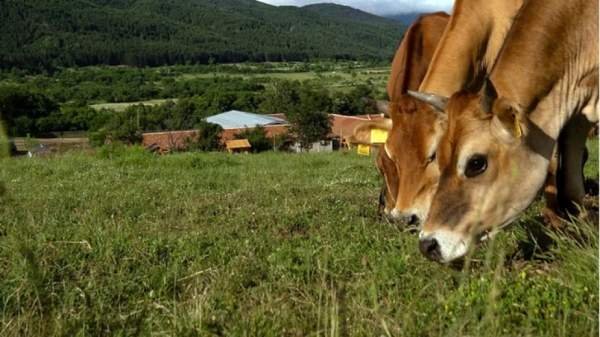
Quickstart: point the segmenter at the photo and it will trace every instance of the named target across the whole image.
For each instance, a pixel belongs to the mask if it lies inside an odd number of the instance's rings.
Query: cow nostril
[[[419,248],[422,254],[426,256],[429,259],[435,261],[439,261],[441,257],[441,253],[439,244],[435,238],[428,238],[420,240],[419,244]]]
[[[409,216],[408,215],[406,222],[410,225],[418,225],[420,222],[419,217],[417,215],[413,214]]]
[[[418,225],[420,221],[419,217],[417,215],[413,214],[409,214],[407,215],[403,215],[401,218],[401,220],[404,224],[409,225]]]

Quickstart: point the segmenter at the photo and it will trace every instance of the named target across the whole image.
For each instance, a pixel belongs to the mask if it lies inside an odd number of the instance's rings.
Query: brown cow
[[[438,151],[438,162],[441,172],[439,186],[420,236],[420,249],[428,258],[442,262],[448,262],[466,255],[473,243],[514,220],[534,199],[544,182],[555,145],[560,134],[564,141],[560,149],[565,172],[571,183],[561,187],[570,200],[581,200],[584,193],[581,172],[586,135],[591,123],[598,121],[598,2],[586,0],[546,0],[527,2],[521,9],[512,26],[486,84],[479,95],[463,92],[453,95],[447,105],[448,127]]]
[[[358,126],[351,141],[357,143],[370,143],[370,130],[376,128],[389,130],[389,136],[383,151],[379,151],[377,159],[377,165],[384,178],[385,183],[380,198],[380,210],[393,218],[406,220],[411,224],[423,218],[423,214],[412,207],[412,201],[418,198],[419,187],[411,185],[407,175],[399,172],[422,171],[422,163],[415,160],[422,155],[430,158],[430,153],[420,154],[407,153],[413,149],[417,150],[428,146],[428,135],[440,127],[435,112],[427,105],[407,95],[407,90],[417,90],[426,73],[437,44],[441,37],[449,18],[448,13],[438,12],[422,16],[409,27],[395,55],[387,88],[391,102],[388,108],[391,119],[365,124]],[[414,191],[414,193],[398,193],[399,190],[406,191]],[[401,157],[408,159],[398,161]],[[426,144],[419,144],[422,140]],[[429,199],[422,202],[429,203]]]
[[[509,29],[518,11],[523,6],[523,0],[495,0],[483,2],[468,0],[458,0],[455,5],[454,11],[450,22],[435,54],[427,74],[420,87],[420,92],[434,94],[438,96],[448,97],[456,92],[464,89],[476,91],[481,87],[484,78],[495,61]],[[564,190],[557,188],[557,180],[564,176],[559,170],[558,148],[556,149],[549,167],[544,192],[547,206],[542,211],[547,222],[556,228],[564,224],[562,219],[570,209],[571,202]],[[435,106],[443,107],[446,100],[417,94],[414,97],[420,97],[426,101],[433,101]],[[563,186],[569,185],[563,182]]]
[[[485,2],[473,0],[457,0],[452,15],[433,57],[432,63],[419,89],[443,95],[468,87],[473,88],[480,86],[486,71],[496,57],[514,16],[522,4],[522,0],[490,0]],[[396,196],[391,214],[418,223],[426,218],[439,177],[439,170],[435,161],[435,152],[445,128],[446,117],[438,111],[427,108],[413,101],[409,104],[397,104],[403,111],[392,116],[394,129],[385,145],[385,149],[378,159],[378,165],[384,173],[390,194]],[[442,110],[443,102],[433,101],[438,110]],[[429,96],[416,95],[418,98],[428,100]],[[388,203],[385,208],[389,210]]]

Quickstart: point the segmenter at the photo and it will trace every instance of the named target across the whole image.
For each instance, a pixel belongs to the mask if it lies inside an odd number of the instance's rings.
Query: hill
[[[396,14],[386,15],[386,17],[393,20],[398,21],[408,26],[411,24],[422,15],[426,13],[416,12],[410,12],[408,13],[400,13]]]
[[[7,0],[0,3],[0,67],[49,68],[57,66],[80,66],[96,64],[150,66],[167,64],[223,62],[301,61],[318,58],[359,59],[386,59],[391,57],[405,28],[401,23],[369,14],[349,7],[327,4],[298,7],[287,6],[277,7],[251,0]]]

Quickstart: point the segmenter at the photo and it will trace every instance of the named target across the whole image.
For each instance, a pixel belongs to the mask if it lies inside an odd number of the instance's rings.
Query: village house
[[[220,135],[221,142],[227,150],[227,141],[236,140],[236,136],[244,131],[260,126],[264,128],[267,137],[272,139],[277,136],[287,134],[290,125],[283,114],[274,114],[264,115],[241,111],[234,110],[207,117],[205,121],[220,125],[223,129]],[[350,116],[335,114],[330,114],[332,125],[330,135],[324,139],[314,143],[307,149],[302,149],[299,143],[291,143],[290,150],[296,152],[306,151],[311,152],[329,152],[350,147],[348,141],[357,125],[366,121],[382,119],[382,114]],[[150,148],[161,153],[173,151],[183,151],[197,135],[197,130],[181,130],[177,131],[149,132],[142,135],[142,143],[145,147]]]

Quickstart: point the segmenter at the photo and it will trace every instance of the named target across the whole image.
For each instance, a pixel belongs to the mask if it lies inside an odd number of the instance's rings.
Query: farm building
[[[289,125],[284,114],[277,114],[263,115],[233,110],[232,111],[226,112],[206,118],[205,120],[210,123],[218,124],[223,128],[223,132],[221,134],[221,140],[224,144],[228,140],[233,140],[237,134],[249,129],[252,129],[258,125],[264,127],[267,137],[272,138],[287,132]]]
[[[267,137],[272,138],[287,133],[289,126],[284,114],[263,115],[233,110],[205,118],[207,122],[219,125],[224,129],[220,136],[221,142],[225,145],[227,141],[235,139],[237,134],[260,125],[264,128]],[[352,134],[357,125],[366,121],[382,119],[384,115],[378,114],[370,115],[348,116],[336,114],[330,114],[332,123],[331,134],[326,139],[313,143],[309,152],[331,152],[348,146],[348,139]],[[146,147],[161,152],[166,152],[174,150],[184,150],[190,141],[197,136],[197,130],[184,130],[182,131],[169,131],[144,133],[142,143]],[[297,152],[301,152],[300,144],[291,144],[290,150]]]
[[[284,125],[288,122],[283,118],[277,117],[280,115],[262,115],[246,112],[234,110],[233,110],[205,118],[206,122],[220,125],[224,130],[231,129],[236,129],[251,128],[257,125],[261,126],[276,125]]]
[[[235,139],[236,135],[248,129],[252,129],[258,125],[264,127],[267,137],[272,138],[278,135],[286,133],[289,126],[283,114],[263,115],[240,111],[234,110],[208,117],[204,120],[210,123],[217,124],[221,126],[223,130],[220,136],[222,144],[226,145],[226,141]],[[147,132],[142,134],[142,143],[144,147],[151,148],[159,152],[167,152],[175,150],[184,150],[188,145],[197,135],[197,130],[183,130],[179,131]]]
[[[330,152],[349,147],[348,139],[352,136],[355,128],[360,124],[368,121],[372,121],[384,118],[382,114],[361,115],[351,116],[336,114],[329,114],[331,121],[331,133],[327,138],[313,143],[308,150],[302,149],[300,143],[295,143],[291,146],[291,150],[295,152],[301,152],[305,151],[310,152]]]

